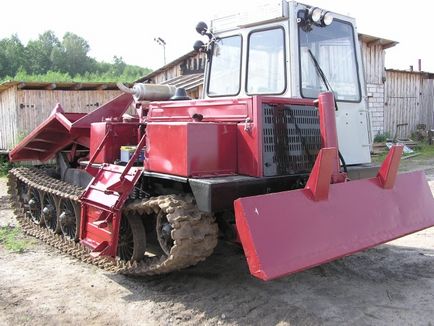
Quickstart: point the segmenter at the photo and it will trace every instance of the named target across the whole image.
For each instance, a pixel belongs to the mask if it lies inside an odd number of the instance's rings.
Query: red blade
[[[235,201],[236,224],[247,259],[251,273],[260,279],[268,280],[309,268],[394,239],[434,225],[434,201],[423,171],[397,175],[393,189],[384,189],[378,178],[360,180],[330,185],[328,199],[321,201],[313,201],[310,190],[304,189],[242,198]]]

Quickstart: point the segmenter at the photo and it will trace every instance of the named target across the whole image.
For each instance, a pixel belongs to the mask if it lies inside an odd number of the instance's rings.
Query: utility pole
[[[166,65],[166,55],[165,50],[166,42],[160,37],[155,37],[154,40],[156,42],[163,47],[163,51],[164,65]]]

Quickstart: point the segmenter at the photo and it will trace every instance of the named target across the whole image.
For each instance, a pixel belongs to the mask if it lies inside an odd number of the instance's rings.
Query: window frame
[[[247,38],[246,64],[245,81],[245,93],[250,96],[261,95],[267,96],[268,95],[282,95],[286,93],[288,85],[287,74],[287,56],[286,41],[286,37],[285,28],[281,25],[276,26],[272,26],[265,28],[263,28],[252,30],[248,33]],[[250,39],[252,34],[272,30],[278,30],[278,29],[282,31],[283,41],[283,52],[284,56],[283,60],[284,68],[284,84],[283,91],[279,92],[271,93],[249,93],[248,90],[249,71],[250,59],[249,61],[250,53]]]
[[[358,95],[358,100],[345,100],[339,99],[335,96],[336,102],[357,103],[361,103],[362,99],[362,93],[360,77],[359,68],[359,64],[355,39],[355,33],[353,24],[350,22],[336,18],[335,17],[332,23],[336,21],[351,26],[352,39],[352,43],[354,51],[355,67],[357,79]],[[298,40],[298,61],[299,71],[300,97],[308,99],[317,99],[314,97],[303,96],[302,77],[301,54],[300,33],[300,25],[297,26]],[[303,12],[303,9],[298,12]]]
[[[243,35],[241,34],[234,34],[227,36],[218,38],[218,40],[222,40],[226,38],[236,37],[240,37],[240,59],[239,66],[240,68],[238,82],[238,87],[239,85],[237,92],[232,94],[210,94],[209,90],[211,77],[212,67],[214,55],[211,56],[211,60],[209,62],[207,76],[207,81],[208,79],[206,90],[207,96],[211,98],[213,97],[216,98],[220,97],[237,96],[240,94],[242,86],[241,84],[242,82],[242,68],[244,44]],[[214,45],[212,50],[214,51]]]

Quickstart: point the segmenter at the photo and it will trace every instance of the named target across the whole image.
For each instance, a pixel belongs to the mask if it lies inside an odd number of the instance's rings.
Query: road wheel
[[[57,234],[61,232],[60,224],[58,222],[58,209],[59,199],[55,196],[48,193],[44,193],[42,199],[42,213],[45,224],[48,229],[52,232]]]
[[[66,238],[77,241],[79,237],[80,223],[80,208],[78,203],[74,202],[69,199],[61,198],[59,205],[59,210],[58,208],[59,215],[58,222],[59,220],[60,229],[62,233]]]
[[[121,219],[117,252],[117,256],[122,260],[127,261],[138,261],[144,259],[145,255],[146,247],[146,234],[144,225],[139,215],[133,214],[124,214]]]
[[[29,208],[30,218],[35,224],[39,225],[43,225],[44,223],[42,213],[42,205],[41,194],[39,190],[35,188],[30,188],[28,194],[28,202]]]

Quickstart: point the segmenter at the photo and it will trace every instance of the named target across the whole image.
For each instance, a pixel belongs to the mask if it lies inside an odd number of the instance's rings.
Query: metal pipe
[[[121,83],[117,83],[118,88],[122,91],[126,93],[132,94],[136,101],[161,101],[168,100],[175,95],[176,90],[176,86],[167,85],[149,84],[137,83],[131,88],[127,87]]]
[[[333,174],[339,174],[340,167],[338,153],[339,145],[338,147],[338,142],[335,111],[334,97],[333,93],[329,92],[324,92],[319,95],[318,99],[319,101],[318,110],[320,122],[320,130],[322,145],[323,148],[336,148],[336,156],[333,165]]]
[[[131,89],[126,86],[123,83],[119,82],[116,84],[119,89],[120,90],[124,92],[125,93],[129,93],[134,95],[135,93],[135,92],[132,87]]]

